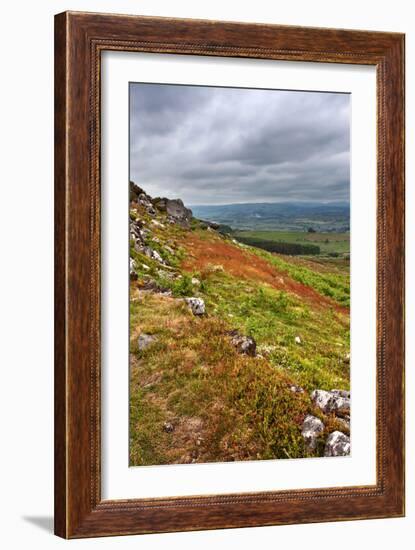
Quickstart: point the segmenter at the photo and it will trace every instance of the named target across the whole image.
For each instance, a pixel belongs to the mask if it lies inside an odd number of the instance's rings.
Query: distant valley
[[[349,203],[315,203],[292,202],[288,203],[252,203],[217,205],[190,205],[196,218],[217,222],[238,230],[275,231],[307,231],[310,227],[317,232],[321,233],[332,232],[345,233],[349,231],[350,207]]]

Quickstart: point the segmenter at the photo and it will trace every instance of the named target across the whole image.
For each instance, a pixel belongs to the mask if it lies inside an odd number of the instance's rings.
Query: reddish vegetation
[[[189,256],[181,266],[186,270],[191,271],[195,270],[202,271],[210,265],[221,265],[226,272],[234,276],[267,283],[274,288],[292,293],[312,304],[323,307],[328,305],[342,312],[348,312],[348,308],[342,307],[329,298],[321,295],[313,289],[294,280],[261,258],[252,253],[225,242],[217,238],[210,240],[201,239],[197,234],[188,235],[183,245],[188,249]]]

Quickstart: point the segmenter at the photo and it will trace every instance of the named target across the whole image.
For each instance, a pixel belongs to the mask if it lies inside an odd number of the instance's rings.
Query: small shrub
[[[175,296],[187,296],[192,295],[194,291],[192,281],[191,282],[192,277],[188,274],[184,274],[181,278],[174,281],[172,285],[172,291]]]

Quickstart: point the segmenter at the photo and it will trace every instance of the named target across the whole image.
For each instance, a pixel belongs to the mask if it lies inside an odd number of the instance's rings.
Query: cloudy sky
[[[220,204],[249,202],[320,201],[349,201],[349,118],[350,96],[346,94],[166,85],[132,83],[130,87],[130,178],[153,196],[181,197],[186,204]]]

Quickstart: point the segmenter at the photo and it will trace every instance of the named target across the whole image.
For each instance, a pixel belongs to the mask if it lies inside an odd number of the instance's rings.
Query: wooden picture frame
[[[358,31],[85,13],[65,12],[55,17],[55,534],[70,538],[346,520],[404,516],[404,34]],[[241,494],[101,501],[100,411],[101,407],[100,378],[100,61],[103,50],[112,50],[372,65],[377,71],[377,439],[377,480],[375,485]]]

